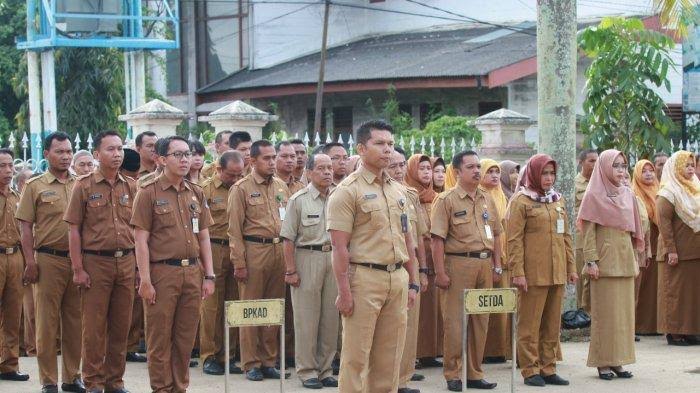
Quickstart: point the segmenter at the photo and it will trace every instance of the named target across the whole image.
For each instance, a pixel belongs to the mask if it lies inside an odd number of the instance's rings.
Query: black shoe
[[[672,335],[671,334],[667,334],[666,336],[668,345],[679,346],[690,346],[691,344],[686,338],[685,336],[681,336],[680,338],[674,339]]]
[[[422,358],[420,359],[420,363],[422,368],[429,368],[434,367],[436,368],[443,367],[443,362],[439,361],[433,357],[430,357],[426,358]]]
[[[692,346],[700,345],[700,339],[696,336],[691,335],[687,335],[683,337],[687,343]]]
[[[482,389],[486,390],[490,389],[494,389],[497,385],[497,383],[490,383],[483,379],[479,379],[481,380],[467,380],[467,388]]]
[[[191,368],[195,368],[198,367],[199,363],[197,359],[190,359],[189,363],[189,367]]]
[[[524,384],[530,386],[543,387],[547,384],[546,383],[542,376],[538,375],[539,374],[535,374],[529,377],[525,378],[524,379]]]
[[[414,373],[411,378],[411,381],[417,382],[415,381],[421,381],[425,380],[425,376],[421,374]]]
[[[213,357],[210,357],[205,360],[203,367],[203,373],[210,375],[224,375],[225,371],[224,369],[224,365],[219,362]]]
[[[451,380],[447,381],[447,388],[449,391],[458,392],[462,392],[463,388],[461,380]]]
[[[147,362],[147,357],[144,355],[134,352],[127,352],[126,359],[127,362],[136,362],[143,363]]]
[[[640,342],[641,340],[639,336],[637,335],[635,335],[634,341],[636,342]]]
[[[599,367],[598,371],[598,375],[600,379],[604,380],[608,380],[608,381],[613,379],[615,374],[612,373],[614,372],[607,371],[609,372],[602,373]]]
[[[261,370],[263,377],[267,379],[280,379],[280,373],[276,368],[272,367],[262,367]],[[285,372],[285,379],[289,378],[291,374],[289,372]]]
[[[71,384],[64,383],[60,386],[62,391],[79,393],[85,393],[86,391],[85,387],[82,380],[80,378],[76,378]]]
[[[333,377],[327,377],[323,379],[322,378],[321,382],[324,387],[338,387],[338,380]]]
[[[562,378],[558,375],[556,373],[551,375],[546,376],[542,376],[543,379],[546,384],[553,385],[565,386],[569,385],[569,381]]]
[[[506,362],[506,360],[505,356],[489,356],[484,358],[482,362],[484,364],[501,364]]]
[[[43,385],[41,391],[41,393],[58,393],[58,389],[57,385]]]
[[[245,373],[246,379],[250,380],[251,381],[261,381],[265,378],[264,377],[260,369],[260,368],[255,367]]]
[[[419,389],[403,388],[399,388],[397,392],[398,393],[420,393],[420,391]]]
[[[628,379],[633,377],[633,374],[629,371],[623,371],[621,366],[616,368],[611,368],[611,371],[619,378]]]
[[[302,386],[309,389],[322,389],[324,385],[320,382],[318,378],[309,378],[309,379],[302,381]]]
[[[229,362],[229,371],[228,369],[229,374],[242,374],[244,373],[241,367],[237,366],[234,359],[231,359]]]
[[[29,380],[29,375],[27,374],[21,373],[17,371],[11,371],[13,372],[0,373],[0,380],[17,381],[25,381]]]

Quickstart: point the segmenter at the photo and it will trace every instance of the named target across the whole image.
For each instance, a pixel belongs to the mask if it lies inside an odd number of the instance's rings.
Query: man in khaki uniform
[[[226,300],[238,300],[238,287],[234,278],[229,249],[227,201],[230,187],[243,177],[244,163],[243,156],[236,151],[226,151],[219,158],[216,168],[216,174],[205,181],[202,187],[212,215],[213,223],[209,229],[212,253],[213,267],[216,278],[214,294],[202,302],[200,325],[200,357],[204,360],[203,373],[213,375],[223,375],[225,371],[224,366],[225,358],[224,335],[224,304]],[[231,336],[231,355],[235,353],[238,341],[238,329],[236,328]],[[229,372],[238,374],[242,373],[241,369],[231,361]]]
[[[168,136],[158,146],[159,160],[164,169],[160,176],[140,186],[134,204],[131,223],[135,228],[134,234],[140,281],[139,294],[143,300],[146,319],[146,339],[148,351],[148,366],[151,389],[155,393],[166,393],[185,392],[189,383],[189,360],[195,339],[201,302],[213,293],[215,277],[213,271],[208,227],[212,221],[208,205],[201,188],[185,179],[189,171],[192,153],[188,142],[180,136]]]
[[[135,139],[136,150],[139,154],[140,158],[140,168],[138,172],[138,177],[141,177],[147,174],[155,171],[156,167],[157,154],[156,151],[156,143],[158,139],[157,135],[153,132],[149,131],[145,131],[137,135]]]
[[[19,226],[15,218],[15,214],[19,200],[19,195],[11,186],[13,178],[14,164],[13,166],[14,154],[10,149],[0,149],[0,310],[0,325],[2,329],[0,333],[0,380],[25,381],[29,379],[29,375],[19,372],[19,366],[18,362],[20,338],[20,329],[23,299],[22,273],[23,265],[20,243]]]
[[[123,377],[125,371],[127,339],[133,305],[135,265],[133,229],[129,223],[136,189],[134,180],[119,173],[123,157],[123,142],[116,130],[99,133],[94,139],[95,153],[100,164],[98,169],[91,174],[81,177],[76,181],[64,219],[70,226],[69,240],[74,282],[81,290],[82,336],[83,341],[82,368],[85,385],[88,392],[98,392],[125,393]]]
[[[229,144],[229,139],[232,132],[227,130],[219,132],[215,135],[214,146],[217,157],[221,157],[222,154],[230,149]],[[205,165],[201,172],[201,177],[206,179],[211,177],[217,174],[218,163],[218,159],[206,165]]]
[[[575,211],[578,212],[595,164],[598,158],[598,154],[596,150],[583,150],[579,155],[578,159],[581,170],[575,178]],[[579,307],[590,313],[590,283],[587,275],[582,275],[582,279],[577,281],[576,287],[577,293],[577,303]],[[576,248],[575,252],[576,260],[576,270],[577,274],[582,272],[585,263],[583,256],[583,235],[577,227],[575,240]]]
[[[462,317],[464,308],[463,295],[464,289],[492,288],[494,278],[492,271],[498,276],[502,273],[500,247],[495,247],[502,232],[502,226],[494,203],[490,196],[478,188],[481,179],[479,158],[474,151],[463,151],[454,156],[452,163],[458,177],[457,185],[452,189],[440,194],[435,201],[431,214],[432,254],[436,272],[436,285],[443,290],[441,300],[444,323],[444,374],[449,391],[462,391],[461,371],[463,366],[467,368],[467,388],[494,389],[496,384],[485,381],[481,366],[484,352],[488,325],[488,314],[468,316],[468,359],[462,359]]]
[[[326,205],[329,188],[333,182],[331,158],[323,154],[317,154],[308,159],[307,176],[311,183],[290,198],[285,219],[282,225],[281,235],[284,239],[284,252],[286,267],[285,280],[291,287],[291,297],[294,308],[295,356],[296,371],[304,387],[314,389],[337,386],[337,380],[333,379],[331,364],[336,354],[339,323],[339,315],[334,303],[337,296],[337,288],[332,271],[330,237],[326,229]]]
[[[380,121],[368,121],[357,129],[357,149],[362,161],[361,169],[351,174],[332,192],[328,202],[327,223],[331,238],[333,266],[339,293],[336,306],[343,317],[343,345],[338,389],[344,393],[394,393],[398,390],[400,362],[406,334],[407,307],[412,307],[419,289],[418,278],[413,275],[414,247],[409,230],[407,197],[404,192],[405,188],[388,176],[385,171],[393,150],[392,126]]]
[[[252,139],[249,133],[245,131],[237,131],[232,133],[229,137],[229,145],[230,149],[235,150],[242,154],[244,158],[245,166],[244,174],[247,175],[251,172],[251,153]]]
[[[334,142],[326,144],[322,147],[322,152],[330,157],[333,163],[334,185],[338,185],[348,174],[347,168],[348,160],[348,155],[346,150],[342,144]]]
[[[80,296],[78,288],[72,281],[71,261],[69,257],[68,224],[62,220],[75,179],[68,172],[72,157],[71,143],[68,135],[62,132],[53,132],[44,139],[43,154],[48,163],[48,171],[28,181],[22,194],[16,214],[21,226],[21,241],[25,262],[24,283],[34,283],[34,290],[36,313],[37,357],[43,393],[57,392],[58,375],[56,353],[56,340],[61,325],[62,391],[85,392],[79,371],[81,352],[81,327]]]
[[[229,192],[228,209],[229,217],[229,238],[231,250],[231,260],[235,267],[234,274],[239,283],[239,293],[242,300],[283,298],[285,294],[284,273],[284,265],[281,240],[279,235],[289,194],[285,183],[274,176],[276,150],[269,141],[259,140],[252,144],[251,151],[252,172],[234,185]],[[246,378],[252,381],[260,381],[266,378],[280,378],[280,373],[274,368],[278,354],[278,340],[279,326],[240,328],[241,363],[246,373]]]
[[[304,143],[301,139],[294,139],[289,141],[294,148],[296,157],[296,165],[293,172],[293,175],[296,180],[301,181],[304,176],[304,172],[308,158],[306,147]]]

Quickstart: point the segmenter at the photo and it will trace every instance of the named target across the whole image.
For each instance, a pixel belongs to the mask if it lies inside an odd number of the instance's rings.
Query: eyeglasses
[[[180,160],[184,158],[191,158],[193,155],[194,154],[190,151],[179,151],[167,154],[166,153],[166,157],[171,156],[175,157],[178,160]]]

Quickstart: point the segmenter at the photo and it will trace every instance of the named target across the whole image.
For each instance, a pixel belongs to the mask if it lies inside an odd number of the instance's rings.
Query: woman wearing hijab
[[[419,336],[416,356],[422,367],[439,367],[443,365],[434,358],[442,356],[442,339],[443,335],[442,322],[438,296],[438,289],[435,285],[435,272],[432,259],[430,236],[427,236],[424,245],[426,253],[426,270],[421,269],[420,274],[421,278],[428,277],[428,289],[420,295],[419,326]],[[433,188],[433,170],[430,156],[420,154],[414,154],[407,160],[407,171],[405,181],[407,185],[418,191],[421,208],[419,212],[430,227],[430,210],[437,193]]]
[[[433,173],[433,189],[439,193],[449,189],[446,185],[446,168],[444,160],[440,157],[432,157],[431,162]]]
[[[513,161],[505,160],[506,161],[501,161],[499,165],[501,169],[501,175],[500,179],[501,183],[501,188],[507,199],[509,199],[513,196],[517,182],[518,175],[520,170],[520,165]]]
[[[445,170],[445,189],[449,189],[454,188],[457,183],[457,177],[455,173],[454,169],[451,164],[448,164]]]
[[[641,200],[647,215],[642,214],[642,219],[649,219],[649,247],[652,257],[640,265],[640,273],[637,279],[639,288],[638,293],[635,318],[636,334],[657,334],[657,289],[658,285],[657,263],[655,262],[657,243],[659,233],[656,218],[656,196],[659,186],[655,173],[655,168],[651,161],[643,159],[636,163],[632,177],[632,188],[637,198]]]
[[[700,341],[694,335],[700,335],[700,313],[697,306],[700,295],[700,246],[700,182],[695,175],[695,155],[686,151],[678,151],[671,156],[664,167],[661,179],[661,187],[656,200],[657,221],[662,241],[666,263],[661,267],[665,304],[664,324],[669,345],[699,345]]]
[[[490,314],[483,363],[504,363],[507,358],[511,358],[509,320],[507,314]],[[495,160],[489,159],[481,159],[481,180],[480,189],[491,196],[496,207],[498,215],[504,228],[506,228],[505,218],[506,208],[508,201],[501,187],[501,181],[502,175],[500,166]],[[510,276],[508,271],[507,264],[503,264],[501,279],[493,282],[493,288],[508,288],[510,285]],[[500,236],[501,244],[499,245],[501,249],[502,260],[506,260],[505,252],[506,236]]]
[[[512,198],[506,214],[508,239],[507,246],[508,265],[512,268],[513,285],[519,287],[518,349],[517,354],[525,384],[530,386],[569,385],[567,381],[556,374],[556,362],[558,358],[562,302],[567,281],[574,284],[577,279],[569,222],[563,198],[553,188],[556,178],[557,163],[547,154],[537,154],[530,159],[522,176],[523,186]]]
[[[635,304],[634,297],[635,277],[638,271],[635,254],[635,248],[640,251],[644,249],[644,237],[638,205],[631,189],[622,184],[627,167],[625,156],[618,150],[611,149],[602,152],[595,166],[580,208],[577,223],[582,230],[584,259],[586,263],[585,272],[590,278],[591,336],[587,365],[598,369],[599,378],[610,381],[616,376],[620,378],[632,378],[632,373],[624,370],[622,366],[635,362],[634,335],[635,324],[634,319]]]

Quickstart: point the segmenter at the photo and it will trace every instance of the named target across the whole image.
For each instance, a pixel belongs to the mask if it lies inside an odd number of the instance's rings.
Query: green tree
[[[403,147],[407,152],[407,154],[421,152],[421,143],[424,138],[426,142],[424,153],[436,155],[449,160],[455,154],[453,150],[459,150],[463,142],[468,147],[474,147],[481,143],[481,134],[474,124],[475,117],[461,116],[452,116],[444,115],[428,122],[423,130],[415,129],[404,130],[398,132],[395,138],[400,145],[403,140]],[[409,142],[412,140],[416,141],[414,145]],[[455,142],[455,149],[453,148],[453,139]],[[432,150],[431,148],[431,141],[434,143]]]
[[[669,149],[668,134],[676,126],[664,112],[665,104],[660,96],[652,89],[652,85],[670,90],[670,83],[667,77],[668,71],[674,65],[668,53],[675,43],[668,37],[658,32],[646,30],[640,19],[604,18],[599,25],[585,29],[578,37],[578,45],[593,61],[585,73],[587,79],[585,100],[583,104],[584,115],[580,124],[589,143],[601,148],[616,148],[631,156],[641,158],[651,156],[656,151]]]
[[[21,105],[21,100],[13,94],[12,76],[16,74],[21,62],[22,53],[15,49],[15,37],[23,34],[26,25],[26,2],[23,0],[4,0],[0,2],[0,98],[0,136],[3,145],[6,145],[10,133],[15,127],[14,117],[18,111]]]

